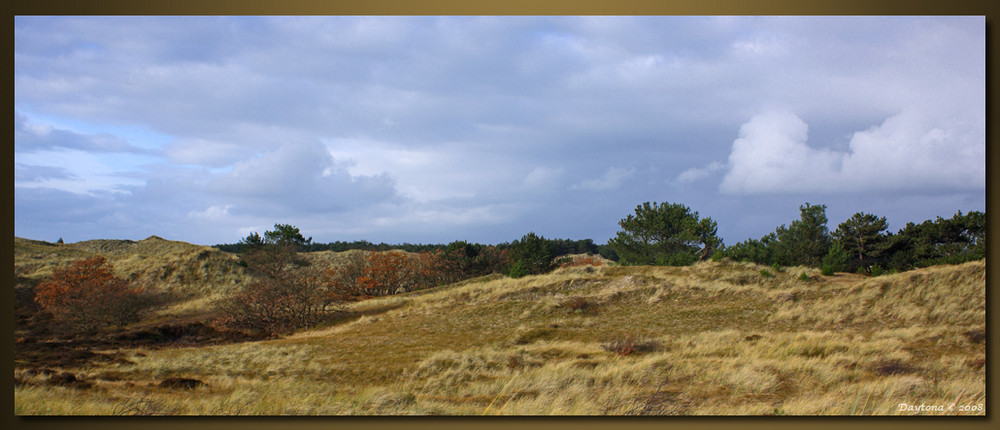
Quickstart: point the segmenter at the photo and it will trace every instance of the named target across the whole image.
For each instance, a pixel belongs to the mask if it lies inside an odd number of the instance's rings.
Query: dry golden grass
[[[985,261],[872,278],[855,275],[821,276],[816,269],[788,268],[767,278],[759,273],[763,267],[749,264],[708,262],[688,267],[567,267],[546,275],[512,279],[496,275],[423,291],[353,303],[347,309],[357,317],[276,340],[212,346],[123,351],[130,361],[69,370],[94,385],[89,390],[48,385],[36,375],[14,388],[16,414],[108,414],[129,411],[164,414],[253,415],[407,415],[619,415],[914,414],[899,405],[972,406],[973,410],[925,411],[919,413],[984,415],[985,395],[985,343],[974,334],[985,329]],[[201,379],[207,385],[185,392],[156,386],[167,376]],[[607,351],[606,343],[627,338],[641,341],[642,347],[625,356]],[[590,306],[579,312],[581,300]]]

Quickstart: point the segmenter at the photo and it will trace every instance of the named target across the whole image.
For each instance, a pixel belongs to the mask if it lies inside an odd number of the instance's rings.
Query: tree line
[[[215,245],[221,250],[242,254],[266,242],[282,241],[293,244],[298,252],[363,250],[380,252],[398,250],[414,253],[437,253],[448,259],[461,273],[476,276],[490,273],[519,274],[538,273],[555,266],[537,263],[571,254],[598,255],[625,265],[686,265],[707,259],[745,261],[766,265],[818,267],[826,273],[902,271],[939,264],[953,264],[985,258],[986,214],[975,210],[965,214],[960,211],[950,218],[939,217],[919,223],[911,223],[894,233],[889,231],[886,218],[863,212],[856,213],[830,230],[825,206],[806,203],[799,207],[799,218],[757,239],[750,238],[727,247],[717,235],[718,223],[680,203],[644,202],[619,222],[620,231],[605,244],[597,244],[592,240],[548,239],[531,232],[518,240],[492,245],[455,241],[448,244],[375,244],[368,241],[317,243],[303,237],[296,226],[277,224],[262,237],[254,233],[235,244]]]
[[[275,224],[275,230],[268,231],[273,235],[298,236],[294,242],[297,252],[319,252],[323,251],[340,252],[355,250],[380,252],[398,250],[412,253],[442,251],[447,253],[459,247],[464,248],[469,248],[469,252],[478,252],[487,247],[493,247],[499,250],[509,250],[515,242],[506,242],[490,245],[481,244],[458,240],[445,244],[419,244],[405,243],[401,244],[375,243],[366,240],[348,241],[337,241],[326,243],[314,243],[311,238],[304,238],[296,227],[286,224]],[[591,239],[574,240],[570,239],[543,239],[551,246],[556,256],[561,256],[573,254],[601,254],[607,256],[614,256],[613,251],[606,245],[598,245]],[[265,238],[255,232],[235,244],[217,244],[212,247],[225,252],[241,254],[249,250],[254,246],[264,242]]]
[[[918,224],[911,222],[895,233],[889,232],[886,218],[858,211],[831,231],[827,228],[826,205],[800,205],[800,217],[787,226],[783,225],[759,239],[749,239],[718,250],[712,258],[727,258],[739,261],[749,261],[761,264],[789,266],[798,265],[820,268],[826,276],[835,272],[859,272],[876,275],[886,272],[898,272],[940,264],[956,264],[986,258],[986,213],[975,211],[964,214],[960,211],[950,218],[939,217]]]
[[[895,233],[889,232],[886,218],[859,211],[830,231],[825,206],[806,203],[799,207],[799,218],[761,237],[726,246],[717,235],[717,223],[682,204],[645,202],[619,222],[621,229],[607,244],[598,245],[592,240],[547,239],[531,231],[513,242],[491,245],[455,241],[446,245],[375,245],[366,241],[315,244],[292,225],[278,224],[262,236],[255,232],[233,245],[217,245],[217,249],[237,251],[240,263],[254,273],[254,280],[216,302],[217,324],[240,329],[249,329],[273,334],[313,326],[340,312],[348,301],[427,288],[491,274],[518,277],[545,273],[568,262],[558,258],[569,254],[597,254],[624,265],[688,265],[708,259],[751,262],[766,265],[819,267],[824,275],[847,271],[878,275],[886,271],[902,271],[939,264],[954,264],[986,258],[986,213],[976,211],[907,225]],[[51,277],[36,288],[34,300],[56,318],[89,332],[108,326],[124,326],[163,303],[163,298],[144,287],[114,276],[111,265],[101,257],[92,257],[55,270]],[[363,250],[346,256],[343,263],[331,268],[314,268],[302,254],[319,250]],[[596,257],[585,262],[599,264]]]

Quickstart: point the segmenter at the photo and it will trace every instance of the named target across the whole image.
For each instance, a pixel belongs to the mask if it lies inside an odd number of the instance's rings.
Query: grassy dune
[[[714,415],[915,414],[899,405],[956,406],[954,410],[918,413],[982,415],[985,402],[985,260],[956,266],[943,266],[875,278],[846,274],[823,278],[815,269],[791,268],[768,276],[753,264],[707,262],[688,267],[570,267],[549,274],[515,279],[495,275],[428,290],[350,304],[350,317],[280,339],[222,345],[120,350],[125,360],[59,370],[74,373],[80,384],[52,384],[53,376],[15,368],[15,414],[185,414],[236,415],[442,414],[447,415],[652,414]],[[158,386],[171,376],[196,379],[205,383],[190,390]],[[614,350],[630,344],[630,354]]]
[[[51,275],[54,269],[61,268],[76,260],[98,255],[106,258],[114,267],[116,276],[132,280],[156,291],[170,294],[175,304],[160,313],[169,316],[202,313],[207,310],[213,300],[250,280],[250,274],[238,264],[235,256],[210,247],[163,239],[155,236],[140,241],[120,240],[94,240],[65,244],[57,244],[20,238],[14,238],[14,273],[27,282],[37,282]]]

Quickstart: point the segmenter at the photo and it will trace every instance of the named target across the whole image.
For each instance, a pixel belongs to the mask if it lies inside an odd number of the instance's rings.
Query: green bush
[[[804,272],[800,274],[800,275],[798,278],[799,281],[809,281],[810,279],[810,277]]]
[[[525,276],[529,274],[527,270],[522,262],[515,262],[511,267],[508,275],[512,278],[519,278]]]
[[[835,271],[834,270],[832,266],[828,264],[823,264],[821,268],[821,272],[823,276],[833,276]]]
[[[833,242],[827,254],[823,258],[822,263],[822,267],[829,267],[830,275],[824,273],[825,276],[829,276],[838,271],[847,271],[849,267],[849,257],[842,244],[840,241],[833,241]]]
[[[773,276],[768,270],[764,269],[763,268],[760,272],[760,275],[766,278],[769,278]]]
[[[870,268],[870,276],[875,277],[883,275],[884,271],[884,269],[878,264],[875,265]]]

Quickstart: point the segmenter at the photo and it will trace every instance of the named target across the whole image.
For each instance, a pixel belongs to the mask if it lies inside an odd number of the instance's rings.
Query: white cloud
[[[232,142],[209,139],[194,138],[174,141],[166,145],[164,153],[171,160],[183,164],[187,164],[216,167],[230,166],[235,162],[245,157],[248,151],[247,145],[242,145]]]
[[[344,167],[337,164],[325,145],[317,141],[287,143],[258,157],[236,162],[231,171],[213,176],[209,185],[213,193],[232,201],[249,203],[247,210],[257,210],[266,213],[322,212],[326,211],[339,212],[348,211],[393,199],[396,194],[393,180],[385,175],[351,175]]]
[[[191,211],[188,217],[212,221],[224,220],[229,216],[229,212],[233,205],[227,205],[214,205],[209,207],[202,211]]]
[[[469,199],[486,192],[491,195],[497,195],[500,189],[523,179],[520,171],[513,170],[502,155],[477,153],[474,145],[450,144],[429,145],[425,147],[408,147],[400,144],[359,137],[326,140],[331,152],[352,176],[372,176],[385,175],[394,179],[401,197],[420,203],[457,199]]]
[[[722,192],[737,194],[809,192],[909,191],[972,190],[985,188],[985,129],[977,127],[977,121],[959,121],[924,115],[912,109],[889,118],[879,126],[854,133],[847,152],[813,148],[807,144],[808,126],[795,114],[785,111],[772,111],[755,116],[741,127],[739,137],[734,141],[729,158],[729,169],[720,185]]]
[[[604,191],[619,188],[625,180],[634,175],[636,169],[630,168],[618,168],[612,166],[607,169],[602,176],[582,181],[571,188],[576,189],[590,191]]]
[[[713,173],[722,170],[727,166],[723,163],[717,162],[712,162],[704,168],[692,168],[685,171],[678,175],[677,181],[680,183],[691,183],[708,177]]]
[[[544,166],[540,166],[535,168],[523,178],[523,185],[530,190],[538,191],[550,190],[558,187],[560,178],[561,178],[565,169],[559,168],[555,168]]]

